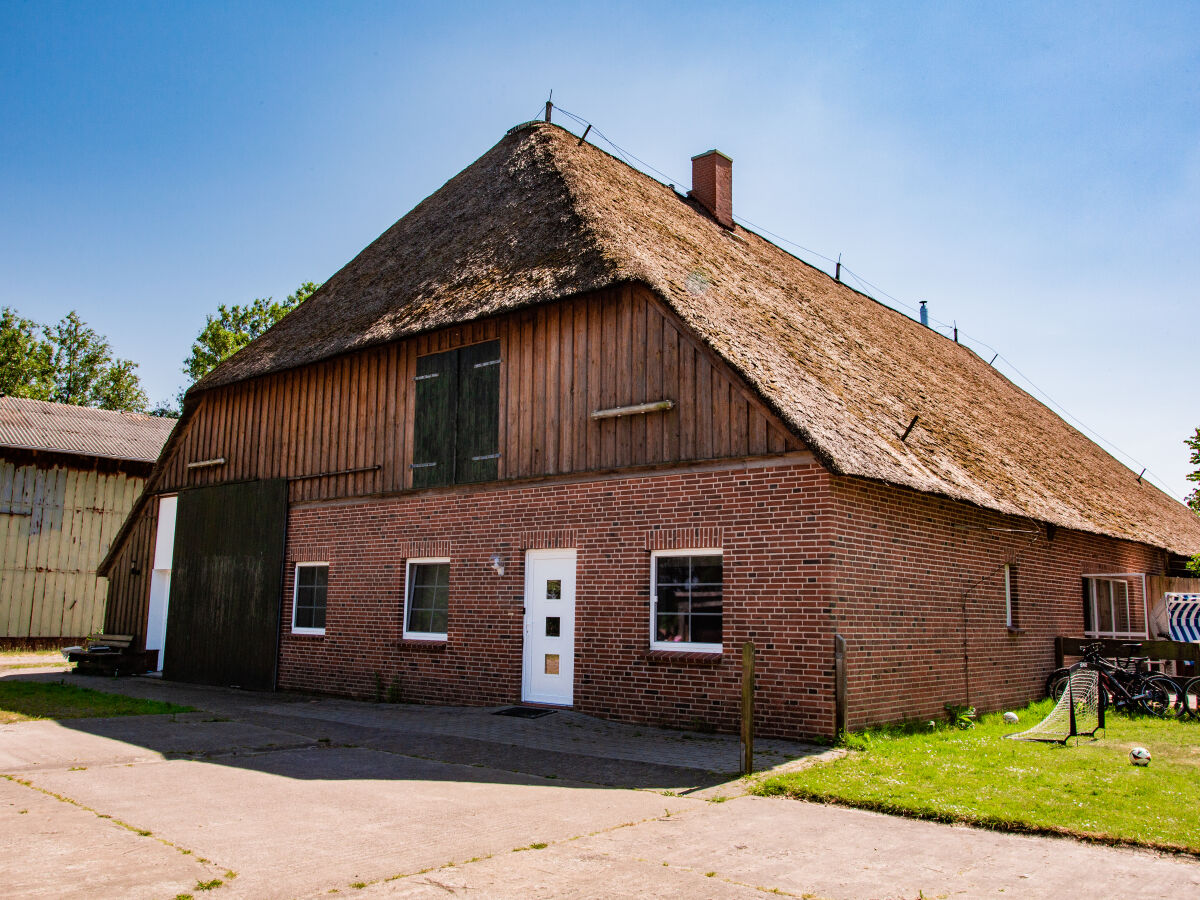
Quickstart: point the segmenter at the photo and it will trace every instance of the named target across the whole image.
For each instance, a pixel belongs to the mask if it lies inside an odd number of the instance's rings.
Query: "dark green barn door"
[[[287,481],[278,479],[200,488],[179,494],[164,662],[164,678],[199,684],[236,685],[247,689],[272,690],[275,686],[287,503]]]
[[[461,348],[459,352],[459,400],[457,410],[455,435],[456,453],[454,479],[456,483],[472,483],[497,480],[498,474],[498,460],[500,347],[498,340]]]
[[[490,341],[418,358],[415,379],[415,413],[413,442],[412,479],[414,488],[493,481],[498,478],[499,440],[500,341]]]
[[[415,391],[417,413],[414,424],[413,487],[418,488],[450,484],[453,480],[454,458],[454,416],[458,391],[458,369],[457,350],[418,358]]]

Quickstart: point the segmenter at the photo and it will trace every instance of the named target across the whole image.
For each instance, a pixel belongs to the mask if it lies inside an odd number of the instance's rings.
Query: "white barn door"
[[[153,562],[146,636],[146,650],[158,650],[157,670],[161,672],[163,667],[176,519],[177,496],[162,497],[159,502],[158,520]]]
[[[573,703],[575,595],[576,554],[573,550],[527,550],[526,568],[523,679],[522,700],[530,702],[569,706]]]

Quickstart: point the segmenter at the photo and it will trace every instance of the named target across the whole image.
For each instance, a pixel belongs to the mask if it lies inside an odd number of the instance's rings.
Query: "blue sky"
[[[957,322],[965,340],[1024,388],[1032,382],[1175,497],[1188,493],[1186,437],[1200,424],[1200,296],[1200,4],[1124,4],[488,3],[24,3],[0,0],[6,52],[0,60],[0,301],[42,322],[75,310],[132,360],[154,400],[175,395],[189,346],[216,305],[287,294],[305,280],[324,280],[410,208],[494,144],[509,126],[534,116],[548,94],[636,156],[686,187],[692,155],[717,146],[735,159],[735,214],[823,256],[836,257],[907,311],[926,299],[935,321]],[[824,269],[827,261],[784,245]]]

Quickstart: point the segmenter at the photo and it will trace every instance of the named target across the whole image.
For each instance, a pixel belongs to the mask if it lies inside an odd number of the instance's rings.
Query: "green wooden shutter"
[[[415,403],[412,471],[414,488],[451,484],[454,480],[456,401],[458,394],[458,350],[418,357],[415,381]]]
[[[458,369],[459,383],[456,428],[455,483],[466,483],[489,481],[498,479],[499,433],[500,341],[485,342],[460,348]]]

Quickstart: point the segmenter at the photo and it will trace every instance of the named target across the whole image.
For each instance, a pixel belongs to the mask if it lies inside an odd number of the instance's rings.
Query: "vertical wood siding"
[[[157,526],[158,501],[152,499],[144,505],[125,541],[118,551],[110,570],[108,582],[108,599],[103,628],[105,633],[135,635],[137,647],[145,647],[145,632]]]
[[[0,574],[0,638],[40,638],[81,637],[102,628],[107,585],[95,572],[144,484],[144,479],[121,473],[109,473],[56,466],[49,467],[0,461],[0,546],[3,552]]]
[[[716,357],[697,344],[647,290],[633,285],[596,292],[496,319],[445,329],[294,370],[237,384],[205,394],[154,490],[167,491],[245,479],[290,478],[292,502],[404,490],[412,487],[411,451],[417,358],[481,341],[501,341],[499,478],[525,478],[682,461],[775,454],[802,447]],[[677,406],[668,412],[592,421],[591,411],[667,399]],[[187,463],[224,458],[224,465],[188,470]]]
[[[234,481],[288,478],[290,503],[412,490],[415,379],[419,357],[485,341],[500,341],[498,478],[528,478],[710,459],[773,455],[804,448],[716,356],[698,344],[648,289],[627,284],[496,318],[452,327],[205,393],[150,489],[155,495]],[[149,502],[114,559],[106,630],[144,636],[157,503]],[[661,400],[674,401],[671,411],[595,421],[589,417],[594,410]],[[220,458],[224,464],[188,470],[188,463]]]

